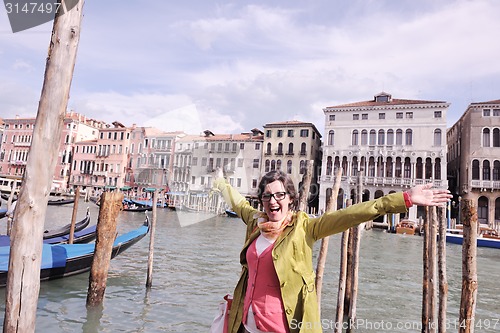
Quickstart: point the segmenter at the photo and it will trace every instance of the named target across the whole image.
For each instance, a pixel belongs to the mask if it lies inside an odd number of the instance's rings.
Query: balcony
[[[407,187],[411,187],[422,184],[433,183],[435,187],[447,186],[446,181],[442,180],[420,179],[403,178],[389,177],[379,177],[367,176],[362,178],[363,185],[378,186],[384,186]],[[347,183],[352,186],[358,184],[358,176],[342,176],[341,181],[343,184]],[[321,175],[318,180],[320,182],[331,182],[333,186],[334,176],[327,176]]]
[[[100,176],[107,177],[108,173],[107,171],[94,171],[93,174],[95,176]]]
[[[31,146],[31,142],[13,142],[14,147],[29,147]]]
[[[500,180],[493,180],[495,181],[487,180],[472,180],[470,184],[472,190],[476,189],[481,190],[500,190]],[[464,184],[465,187],[468,184]]]

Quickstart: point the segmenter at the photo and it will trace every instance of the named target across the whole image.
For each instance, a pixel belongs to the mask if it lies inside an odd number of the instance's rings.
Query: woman
[[[349,228],[388,213],[403,213],[413,205],[435,206],[443,204],[451,198],[448,190],[431,189],[432,184],[420,185],[404,192],[390,194],[375,200],[359,203],[345,209],[326,213],[316,218],[311,218],[304,212],[295,210],[298,204],[298,194],[292,181],[288,175],[280,171],[272,171],[263,176],[258,187],[258,197],[264,209],[263,213],[250,206],[244,198],[221,177],[215,180],[214,189],[219,190],[230,207],[247,225],[245,244],[240,255],[242,272],[234,292],[228,327],[230,333],[250,333],[273,332],[277,333],[300,332],[322,332],[315,287],[315,275],[312,262],[312,251],[314,242],[324,237],[345,231]]]

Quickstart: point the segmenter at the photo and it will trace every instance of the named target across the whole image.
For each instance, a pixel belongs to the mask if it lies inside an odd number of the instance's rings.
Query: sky
[[[198,134],[207,129],[217,134],[249,132],[268,123],[292,120],[311,122],[324,133],[324,107],[369,100],[382,91],[392,94],[393,98],[442,101],[450,103],[447,116],[448,126],[454,125],[470,103],[500,99],[500,44],[497,39],[500,28],[500,0],[285,0],[247,1],[243,0],[125,1],[112,0],[98,1],[87,0],[84,4],[82,26],[68,108],[91,118],[111,123],[117,120],[125,125],[150,126],[167,131],[183,131],[189,134]],[[0,9],[0,118],[36,117],[53,22],[13,34],[5,9]]]

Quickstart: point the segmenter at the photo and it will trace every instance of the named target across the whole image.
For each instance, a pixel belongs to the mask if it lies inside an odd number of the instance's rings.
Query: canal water
[[[153,286],[148,292],[145,287],[150,237],[145,238],[111,261],[103,307],[88,310],[85,305],[89,273],[41,283],[35,332],[198,332],[207,332],[216,313],[218,303],[226,293],[232,292],[239,275],[239,253],[244,237],[244,224],[237,218],[189,213],[191,217],[165,209],[158,209],[155,239]],[[363,231],[361,243],[357,319],[357,332],[420,332],[422,293],[422,238],[418,236],[406,236],[387,233],[381,230]],[[478,252],[478,294],[476,332],[500,332],[500,250],[480,248]],[[339,269],[340,235],[331,236],[325,273],[322,300],[323,332],[333,332]],[[449,244],[447,248],[447,264],[449,287],[448,312],[449,332],[457,332],[461,285],[461,246]],[[46,229],[69,223],[72,213],[72,206],[48,206]],[[121,212],[118,229],[120,233],[136,228],[144,221],[144,213]],[[90,208],[93,224],[97,220],[98,208],[93,204],[80,201],[78,219],[83,218],[86,207]],[[0,313],[5,312],[4,288],[0,293]],[[316,254],[320,243],[316,247]]]

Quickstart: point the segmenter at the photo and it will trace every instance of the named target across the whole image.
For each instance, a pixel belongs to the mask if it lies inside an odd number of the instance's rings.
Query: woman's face
[[[290,198],[286,191],[284,186],[282,182],[278,180],[274,181],[274,182],[267,184],[262,195],[261,199],[263,204],[264,210],[268,217],[270,221],[275,222],[283,220],[287,216],[289,209],[290,202]]]

